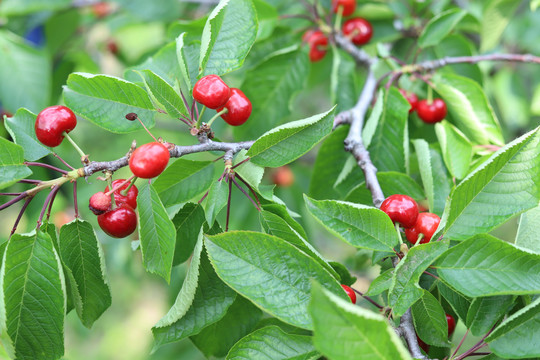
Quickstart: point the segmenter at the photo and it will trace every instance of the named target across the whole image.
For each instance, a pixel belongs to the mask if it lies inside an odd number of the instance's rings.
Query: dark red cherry
[[[449,337],[454,333],[456,325],[455,319],[450,315],[448,314],[446,314],[446,318],[448,326],[448,335]]]
[[[75,114],[68,108],[64,106],[59,105],[48,107],[42,110],[37,116],[35,124],[35,130],[38,140],[43,144],[50,147],[55,147],[61,144],[64,138],[63,132],[69,133],[77,126],[77,120]]]
[[[356,299],[356,294],[352,288],[346,285],[342,285],[344,284],[341,285],[345,292],[346,292],[350,299],[353,304],[356,304],[357,298]]]
[[[372,36],[373,30],[370,22],[362,18],[353,18],[348,20],[343,24],[342,29],[343,34],[350,38],[353,43],[357,45],[362,45],[368,43]]]
[[[113,237],[120,238],[128,236],[134,232],[137,226],[137,217],[135,211],[128,205],[123,205],[98,216],[98,224],[104,232]]]
[[[412,92],[405,91],[404,89],[399,89],[400,93],[406,98],[410,105],[409,114],[414,111],[416,110],[418,103],[418,98],[416,94]]]
[[[236,88],[231,88],[231,95],[229,99],[226,103],[224,107],[217,109],[218,112],[222,111],[225,107],[228,111],[220,116],[230,125],[234,126],[238,126],[244,124],[248,119],[252,111],[252,105],[249,99],[245,95],[242,91]]]
[[[339,6],[340,7],[342,7],[342,15],[346,17],[347,16],[349,16],[354,13],[356,6],[356,0],[332,0],[332,10],[334,13],[338,13]]]
[[[384,211],[390,218],[394,223],[400,223],[403,227],[407,228],[412,226],[416,223],[418,214],[418,206],[415,200],[406,195],[396,194],[390,196],[384,200],[380,207],[380,210]]]
[[[412,227],[405,229],[405,234],[409,242],[416,244],[419,235],[422,234],[424,235],[420,242],[421,244],[428,243],[431,239],[436,230],[439,225],[441,219],[438,215],[431,213],[419,213],[416,222]]]
[[[89,209],[96,215],[100,215],[107,211],[111,209],[111,196],[105,194],[105,192],[97,192],[90,197],[89,202]]]
[[[151,142],[143,145],[137,148],[132,154],[129,160],[129,165],[130,169],[135,176],[146,179],[151,179],[161,174],[166,167],[170,158],[169,150],[161,143],[157,142]]]
[[[418,337],[418,335],[416,335],[418,343],[420,347],[426,354],[429,353],[430,345],[427,344]]]
[[[196,101],[205,106],[211,109],[216,109],[224,106],[232,94],[228,85],[217,75],[207,75],[197,81],[193,89],[193,96]]]
[[[129,187],[130,183],[126,183],[126,184],[114,191],[114,197],[116,205],[119,206],[123,204],[128,204],[131,208],[136,209],[137,207],[137,200],[138,190],[136,186],[132,185],[127,194],[123,196],[123,191]],[[125,182],[125,179],[118,179],[112,182],[113,189]],[[103,192],[109,192],[109,187],[107,186]]]
[[[431,124],[436,123],[442,121],[446,117],[447,113],[447,108],[445,103],[441,98],[437,98],[432,101],[431,105],[427,100],[420,100],[417,105],[416,110],[418,115],[420,119],[426,123]]]
[[[326,35],[321,31],[315,31],[309,38],[308,42],[310,46],[309,57],[311,62],[315,62],[319,61],[323,59],[327,52],[328,44],[328,39]]]

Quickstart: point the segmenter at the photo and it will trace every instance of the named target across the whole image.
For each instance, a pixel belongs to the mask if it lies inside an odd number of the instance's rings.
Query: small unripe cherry
[[[119,206],[123,204],[126,204],[135,209],[137,208],[137,200],[138,190],[136,186],[132,185],[126,195],[123,194],[124,190],[128,188],[131,182],[128,182],[113,192],[116,205]],[[112,185],[113,189],[125,182],[125,179],[118,179],[113,181]],[[105,193],[110,191],[108,185],[104,191]]]
[[[112,237],[121,238],[128,236],[135,231],[137,224],[137,216],[134,210],[128,205],[125,204],[98,216],[98,224],[103,231]]]
[[[287,187],[291,186],[294,182],[295,178],[294,179],[294,174],[290,168],[291,167],[285,166],[283,166],[276,169],[275,170],[272,177],[273,183],[278,186],[283,187]]]
[[[217,75],[207,75],[197,81],[193,89],[193,96],[196,101],[205,106],[211,109],[216,109],[224,106],[232,94],[230,87]]]
[[[355,304],[356,304],[357,298],[356,299],[356,294],[352,288],[346,285],[342,284],[341,285],[342,287],[349,297],[352,303]]]
[[[38,140],[43,144],[50,147],[55,147],[61,144],[64,138],[63,132],[69,133],[77,126],[77,120],[75,115],[68,107],[58,105],[56,106],[51,106],[44,109],[37,115],[35,125],[35,130]]]
[[[129,165],[130,169],[135,176],[145,179],[150,179],[160,175],[167,166],[170,156],[169,151],[162,143],[156,142],[151,142],[138,147],[132,154],[129,160]]]
[[[403,227],[408,228],[415,224],[418,216],[418,207],[416,201],[407,195],[396,194],[390,196],[384,200],[379,209],[383,211],[390,217],[393,223],[400,223]]]
[[[97,192],[90,197],[89,204],[89,209],[96,215],[100,215],[102,214],[111,208],[111,196],[105,194],[105,192]]]

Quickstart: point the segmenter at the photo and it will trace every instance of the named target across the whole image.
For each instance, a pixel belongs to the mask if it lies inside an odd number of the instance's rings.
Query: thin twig
[[[260,207],[257,204],[251,197],[238,183],[234,178],[234,176],[230,176],[229,178],[240,191],[249,199],[258,211],[260,211]]]
[[[51,193],[53,193],[51,199],[49,203],[49,205],[46,217],[47,221],[50,219],[50,216],[52,208],[54,201],[59,189],[59,186],[57,186],[51,190]]]
[[[469,329],[467,329],[467,330],[462,338],[460,342],[452,354],[451,357],[452,358],[456,355],[459,350],[467,337],[469,333]]]
[[[30,166],[34,166],[46,168],[52,170],[59,172],[63,174],[67,174],[68,172],[64,170],[48,164],[36,162],[24,162],[25,165]]]
[[[379,304],[370,297],[366,295],[365,295],[360,291],[356,289],[352,288],[355,292],[361,296],[369,302],[375,306],[379,309],[383,309],[384,307]]]
[[[28,195],[27,192],[22,192],[21,194],[9,201],[1,205],[0,206],[0,211],[5,209],[21,200],[27,196]]]
[[[58,185],[55,185],[51,190],[46,198],[38,219],[36,229],[39,229],[42,223],[43,218],[48,205],[51,200],[55,195],[56,191],[55,191],[58,187]]]
[[[67,167],[71,170],[75,170],[75,168],[73,167],[57,154],[53,152],[54,153],[52,153],[54,157],[55,157],[59,160]]]
[[[232,190],[232,183],[230,180],[228,181],[229,189],[227,205],[226,222],[226,228],[225,232],[228,232],[230,215],[231,198]]]
[[[14,234],[21,219],[23,214],[25,211],[27,207],[33,198],[32,196],[31,196],[27,198],[20,211],[12,229],[10,235],[10,237]]]
[[[256,201],[258,206],[258,210],[260,211],[261,204],[257,195],[253,188],[237,173],[236,172],[236,177],[243,183],[244,183],[253,195]]]
[[[74,214],[75,218],[79,218],[78,204],[77,193],[77,182],[75,181],[73,181],[73,196],[74,210]]]

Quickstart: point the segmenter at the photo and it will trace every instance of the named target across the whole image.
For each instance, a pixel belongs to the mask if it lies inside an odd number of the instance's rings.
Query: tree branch
[[[419,346],[414,327],[412,318],[411,309],[409,308],[404,314],[401,318],[400,323],[398,330],[399,334],[404,338],[407,343],[410,352],[414,359],[428,359],[422,352]]]
[[[338,45],[345,51],[351,55],[359,65],[370,66],[374,63],[374,59],[369,56],[366,52],[359,48],[340,32],[335,34],[334,33],[334,38],[337,45]]]

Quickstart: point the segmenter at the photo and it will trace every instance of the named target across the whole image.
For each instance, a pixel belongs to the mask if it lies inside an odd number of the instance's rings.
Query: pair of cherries
[[[416,94],[400,89],[401,94],[407,99],[410,105],[409,114],[416,110],[419,118],[424,122],[429,124],[433,124],[442,121],[446,117],[447,113],[447,108],[445,103],[443,99],[437,98],[433,99],[430,103],[427,99],[419,100]]]
[[[217,112],[222,112],[225,108],[227,111],[221,115],[225,122],[233,126],[238,126],[244,124],[248,119],[252,111],[252,105],[250,101],[240,89],[234,88],[230,88],[218,75],[207,75],[197,81],[193,89],[193,96],[196,101],[205,106],[211,109],[216,109]]]
[[[104,191],[95,193],[89,200],[89,207],[92,212],[97,215],[98,224],[103,231],[112,237],[121,238],[128,236],[135,231],[137,224],[137,216],[135,212],[137,205],[138,188],[134,185],[129,188],[130,184],[123,179],[119,179],[112,182],[115,207],[112,207],[112,200],[109,191],[108,185]],[[123,192],[129,187],[126,193]]]
[[[423,237],[420,241],[421,244],[428,243],[432,237],[440,223],[440,217],[435,214],[427,212],[423,213],[419,213],[418,206],[415,200],[406,195],[397,194],[387,197],[381,205],[380,209],[386,213],[394,223],[398,223],[405,228],[405,234],[408,241],[413,244],[416,244],[421,233]]]

